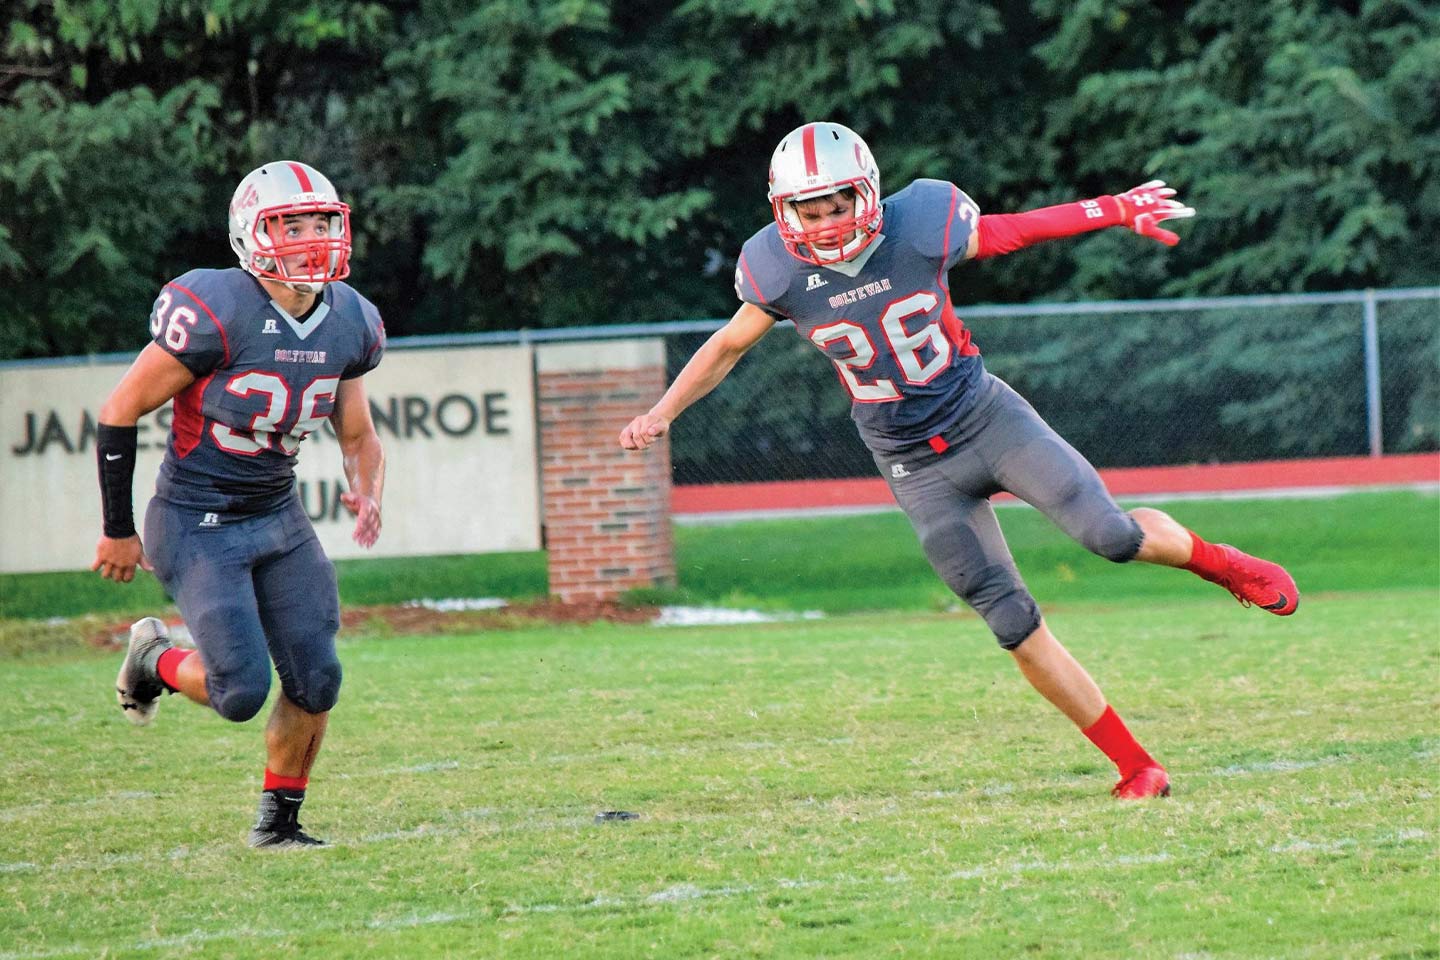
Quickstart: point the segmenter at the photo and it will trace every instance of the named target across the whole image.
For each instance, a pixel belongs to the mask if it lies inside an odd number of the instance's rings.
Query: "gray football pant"
[[[1013,650],[1040,625],[1041,616],[1016,567],[988,497],[1005,490],[1034,506],[1086,549],[1118,563],[1134,559],[1144,536],[1137,522],[1114,502],[1092,465],[1052,429],[1024,399],[1001,380],[987,373],[977,390],[977,401],[967,419],[947,434],[957,440],[941,455],[924,446],[898,454],[875,454],[875,460],[915,530],[929,562],[944,582],[981,615],[1004,649]]]
[[[224,718],[241,723],[261,710],[270,689],[272,659],[286,697],[308,713],[324,713],[335,705],[343,675],[334,644],[340,621],[336,575],[298,498],[272,513],[241,517],[223,516],[181,507],[154,498],[145,517],[145,546],[158,579],[172,596],[193,635],[207,674],[206,682],[210,705]]]

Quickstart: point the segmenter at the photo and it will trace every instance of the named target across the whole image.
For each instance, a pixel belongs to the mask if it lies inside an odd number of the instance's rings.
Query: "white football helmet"
[[[343,279],[349,274],[349,258],[352,247],[348,205],[340,201],[332,183],[310,165],[293,161],[278,161],[265,164],[246,175],[236,189],[229,210],[229,238],[242,267],[258,278],[280,281],[300,293],[319,293],[326,283]],[[288,241],[284,234],[284,217],[315,213],[328,214],[328,235]],[[287,265],[285,260],[304,255],[304,263]]]
[[[878,169],[869,148],[858,134],[843,125],[830,122],[810,122],[786,135],[772,154],[769,176],[769,197],[782,240],[790,254],[804,261],[822,266],[851,259],[873,241],[881,229],[880,183]],[[802,225],[793,203],[821,197],[847,188],[854,189],[854,217],[840,223],[808,231]]]

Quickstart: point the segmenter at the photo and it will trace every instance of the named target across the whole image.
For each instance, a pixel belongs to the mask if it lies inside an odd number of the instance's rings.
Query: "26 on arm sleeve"
[[[1163,221],[1192,217],[1196,213],[1193,209],[1174,199],[1175,191],[1157,179],[1118,195],[1105,195],[1093,199],[1051,206],[1015,214],[994,214],[981,216],[969,255],[977,260],[1010,253],[1033,244],[1115,226],[1124,226],[1136,233],[1170,246],[1179,242],[1180,236],[1159,226]]]

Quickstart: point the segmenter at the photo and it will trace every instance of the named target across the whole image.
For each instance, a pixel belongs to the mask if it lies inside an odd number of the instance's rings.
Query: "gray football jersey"
[[[339,381],[366,374],[381,361],[386,339],[377,308],[344,282],[329,283],[313,310],[303,319],[292,318],[273,302],[258,281],[240,268],[194,270],[165,285],[151,310],[150,329],[154,341],[183,364],[197,379],[174,398],[171,430],[155,496],[178,505],[223,514],[253,514],[276,509],[294,495],[294,458],[303,439],[333,413]]]
[[[796,332],[827,355],[852,401],[852,416],[867,447],[881,453],[894,453],[943,434],[967,413],[983,368],[978,349],[951,306],[947,273],[963,256],[979,216],[978,206],[952,183],[921,178],[883,201],[882,235],[860,256],[868,258],[853,277],[837,269],[809,264],[787,253],[773,222],[746,241],[737,265],[736,290],[741,299],[794,322]]]

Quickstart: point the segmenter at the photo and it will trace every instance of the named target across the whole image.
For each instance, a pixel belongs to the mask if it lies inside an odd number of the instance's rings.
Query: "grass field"
[[[675,533],[681,590],[648,593],[643,599],[789,610],[817,609],[833,613],[892,610],[935,611],[953,607],[955,599],[928,567],[904,516],[894,513],[679,528]],[[1251,552],[1284,562],[1307,594],[1400,586],[1440,587],[1440,498],[1431,492],[1360,493],[1318,500],[1190,501],[1159,505],[1212,541],[1237,543]],[[1189,599],[1209,597],[1213,587],[1167,570],[1133,565],[1122,570],[1074,545],[1038,513],[1025,507],[1000,509],[1000,521],[1028,585],[1042,603]],[[383,605],[424,597],[538,597],[547,590],[544,553],[338,561],[342,603]],[[155,612],[167,603],[155,579],[143,574],[132,584],[114,584],[86,571],[66,574],[0,575],[0,618],[40,618],[106,611],[130,619]]]
[[[261,771],[260,724],[232,725],[172,697],[150,729],[126,726],[109,691],[119,657],[99,651],[13,655],[0,681],[0,960],[58,957],[880,957],[1413,958],[1440,956],[1440,559],[1436,497],[1395,494],[1310,502],[1174,505],[1172,513],[1249,545],[1266,540],[1297,572],[1306,600],[1294,619],[1271,618],[1179,573],[1098,565],[1017,510],[1002,519],[1053,626],[1173,774],[1170,800],[1120,805],[1105,795],[1114,773],[1100,755],[1027,687],[975,617],[933,612],[942,602],[908,559],[914,544],[879,537],[849,576],[877,599],[890,584],[899,609],[744,628],[534,627],[484,635],[349,637],[341,645],[347,680],[303,818],[333,849],[260,855],[243,848]],[[821,600],[839,589],[834,523],[886,524],[893,516],[800,525],[748,524],[725,533],[747,562],[724,562],[716,530],[682,530],[681,574],[691,598],[839,609]],[[595,823],[595,812],[636,810],[638,821]]]

